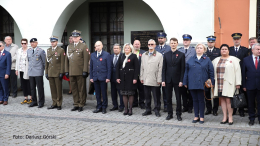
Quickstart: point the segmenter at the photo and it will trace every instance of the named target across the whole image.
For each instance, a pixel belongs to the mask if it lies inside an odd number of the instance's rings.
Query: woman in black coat
[[[135,91],[137,88],[137,83],[139,67],[139,63],[136,55],[132,53],[133,47],[131,44],[127,43],[126,43],[123,48],[124,54],[122,55],[120,55],[117,65],[116,73],[117,85],[117,89],[119,89],[121,94],[123,97],[123,98],[125,109],[124,115],[127,115],[127,113],[130,117],[132,114],[132,108],[134,97]],[[128,107],[128,102],[129,104],[129,110]]]

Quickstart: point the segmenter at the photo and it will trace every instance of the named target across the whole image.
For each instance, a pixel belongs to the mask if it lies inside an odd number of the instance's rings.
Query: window
[[[13,40],[14,43],[14,21],[11,15],[1,6],[0,7],[0,40],[3,41],[6,35],[7,36],[11,36]]]

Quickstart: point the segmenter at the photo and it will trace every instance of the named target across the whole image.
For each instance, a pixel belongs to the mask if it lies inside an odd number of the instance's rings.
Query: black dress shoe
[[[102,114],[106,114],[106,109],[104,108],[102,108]]]
[[[71,111],[75,111],[78,110],[79,107],[73,107],[75,108],[71,109]]]
[[[36,103],[32,103],[27,107],[31,107],[38,106],[38,104]]]
[[[39,105],[38,108],[41,108],[45,105]]]
[[[228,118],[227,120],[223,122],[222,120],[220,123],[220,124],[224,124],[228,123]]]
[[[218,113],[215,111],[213,111],[213,115],[216,116],[218,116]]]
[[[229,122],[229,125],[233,125],[233,122]]]
[[[240,117],[245,117],[245,116],[244,112],[240,112],[239,115],[240,113]]]
[[[52,109],[57,108],[57,106],[53,106],[53,105],[47,108],[48,109]]]
[[[185,108],[184,109],[183,107],[182,112],[187,112],[189,110]]]
[[[181,115],[177,115],[177,119],[178,121],[182,121]]]
[[[156,117],[160,117],[161,116],[158,110],[156,110],[155,113]]]
[[[128,115],[128,109],[127,112],[124,112],[123,115]]]
[[[57,110],[61,110],[62,109],[61,106],[57,106]]]
[[[189,108],[188,113],[192,113],[192,109],[190,109]]]
[[[124,109],[123,108],[119,108],[118,111],[118,112],[122,112]]]
[[[15,94],[11,96],[13,97],[11,98],[16,98],[17,96],[17,94]]]
[[[144,116],[151,115],[152,114],[151,111],[146,111],[141,115]]]
[[[79,107],[78,109],[78,113],[79,112],[83,111],[83,107]]]
[[[98,113],[102,111],[102,109],[97,109],[92,112],[94,113]]]
[[[112,111],[118,110],[118,107],[113,107],[113,108],[109,110]]]
[[[169,114],[168,115],[166,118],[166,120],[169,120],[173,118],[173,115]]]
[[[253,126],[254,125],[254,121],[252,120],[250,120],[249,125],[249,126]]]
[[[207,110],[205,113],[205,115],[208,115],[212,113],[212,112]]]
[[[133,113],[132,114],[132,109],[130,109],[128,110],[128,114],[130,117]]]
[[[145,105],[140,105],[141,110],[142,109],[145,109]]]

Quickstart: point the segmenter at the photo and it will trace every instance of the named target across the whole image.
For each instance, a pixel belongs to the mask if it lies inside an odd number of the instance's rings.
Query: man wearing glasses
[[[168,45],[166,45],[166,38],[167,34],[163,32],[159,32],[158,34],[157,32],[157,36],[159,45],[156,46],[155,50],[160,53],[164,56],[164,54],[170,51],[171,51],[171,47]],[[164,108],[163,112],[167,112],[167,102],[166,91],[165,87],[162,87],[163,96]],[[161,106],[161,102],[159,99],[159,107]],[[159,92],[159,97],[161,97],[161,92]]]

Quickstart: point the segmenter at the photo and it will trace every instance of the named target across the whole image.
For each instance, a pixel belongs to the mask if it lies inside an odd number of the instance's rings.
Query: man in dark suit
[[[259,43],[258,42],[256,37],[251,37],[250,39],[249,37],[249,42],[250,48],[248,50],[248,55],[252,55],[252,47],[255,43]]]
[[[234,33],[231,35],[233,38],[234,46],[230,47],[229,50],[229,55],[234,56],[240,59],[240,65],[242,69],[243,59],[248,56],[248,50],[247,48],[240,45],[241,41],[242,34],[240,33]],[[239,108],[239,113],[241,117],[244,117],[245,116],[244,112],[244,108]],[[237,110],[238,109],[234,108],[233,113],[233,115],[235,115]],[[242,88],[241,87],[241,92],[243,92]],[[246,93],[245,94],[246,96]]]
[[[11,55],[8,51],[4,50],[4,42],[0,41],[0,104],[6,105],[8,104],[9,90],[9,81],[8,79],[10,75],[11,69]]]
[[[105,114],[108,103],[107,96],[107,83],[110,82],[111,74],[111,57],[109,53],[103,50],[103,45],[101,41],[97,41],[95,44],[95,47],[97,51],[91,54],[90,63],[90,81],[95,84],[94,85],[96,93],[96,97],[97,103],[96,110],[93,111],[93,113],[97,113],[102,111],[103,114]],[[101,94],[102,92],[103,101],[102,103],[101,99]]]
[[[136,90],[134,97],[133,107],[138,107],[138,103],[141,109],[145,109],[145,105],[144,100],[145,102],[144,91],[144,86],[140,81],[139,77],[138,78],[137,83],[138,89],[137,87],[138,93]],[[139,40],[135,40],[133,44],[134,50],[134,52],[132,53],[136,54],[139,62],[139,66],[141,67],[141,64],[142,54],[146,52],[145,51],[141,49],[139,48],[141,48],[141,44]],[[138,75],[138,77],[140,74],[140,69]],[[139,97],[138,99],[138,95],[139,93]]]
[[[178,42],[179,41],[175,38],[171,38],[170,41],[171,51],[164,54],[163,64],[162,77],[162,86],[166,88],[167,104],[168,117],[167,115],[166,120],[169,120],[173,118],[172,98],[172,92],[173,88],[174,88],[176,99],[177,104],[176,113],[178,121],[182,120],[181,116],[182,112],[181,97],[180,91],[181,91],[180,87],[182,87],[183,80],[185,69],[185,54],[177,50]]]
[[[171,47],[168,45],[166,45],[167,37],[166,39],[167,35],[167,34],[163,32],[158,32],[157,35],[159,45],[157,45],[155,49],[156,51],[161,53],[164,57],[164,54],[171,51]],[[167,112],[167,104],[166,89],[165,87],[162,87],[163,96],[164,108],[163,112]],[[159,99],[159,105],[161,108],[161,102]],[[161,92],[158,93],[160,93],[159,95],[161,98]]]
[[[254,125],[255,117],[255,102],[257,99],[257,112],[259,123],[260,125],[260,57],[259,59],[260,53],[260,44],[258,43],[257,43],[252,46],[252,55],[249,56],[243,59],[242,72],[242,82],[243,90],[247,92],[248,102],[248,108],[249,120],[250,120],[249,124],[250,126]]]
[[[124,109],[123,97],[122,96],[120,93],[120,90],[116,88],[117,83],[116,80],[116,68],[118,61],[119,57],[122,55],[121,50],[121,46],[118,44],[114,44],[113,48],[114,54],[111,54],[111,81],[110,79],[111,87],[111,95],[113,107],[110,111],[119,110],[117,111],[122,112]],[[118,94],[120,98],[120,104],[118,107]]]
[[[205,90],[206,98],[208,99],[205,99],[206,105],[207,111],[206,109],[205,115],[211,114],[213,110],[213,115],[216,116],[218,115],[217,110],[218,112],[219,102],[219,98],[214,98],[213,101],[213,107],[212,109],[211,94],[213,94],[210,89],[206,88]],[[214,36],[208,36],[207,39],[207,44],[208,46],[206,54],[210,59],[212,61],[217,57],[221,56],[220,49],[218,48],[213,47],[215,46],[216,37]]]

